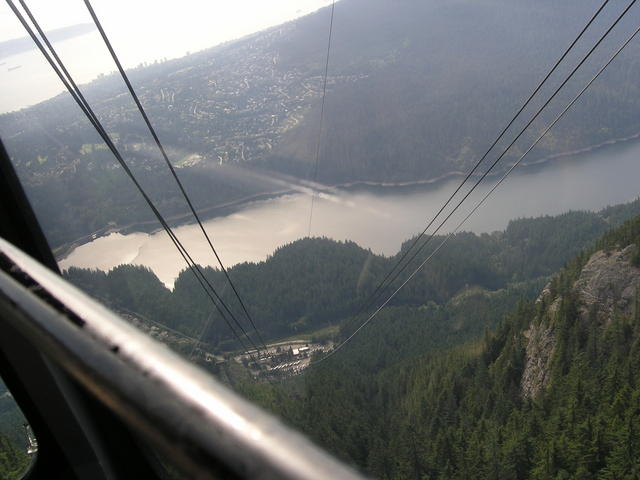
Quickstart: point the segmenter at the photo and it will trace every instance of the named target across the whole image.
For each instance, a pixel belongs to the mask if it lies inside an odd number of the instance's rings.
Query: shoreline
[[[123,225],[112,224],[53,249],[55,259],[59,262],[66,258],[78,247],[104,236],[107,236],[113,233],[120,233],[124,235],[129,233],[138,232],[152,234],[163,230],[158,224],[158,220],[146,220]],[[197,210],[198,215],[203,222],[235,212],[240,208],[255,202],[264,201],[291,193],[295,193],[295,190],[289,189],[270,192],[259,193],[242,197],[238,199],[210,206]],[[191,224],[196,222],[183,221],[189,219],[194,219],[190,211],[185,213],[177,214],[165,218],[168,224],[173,228]],[[216,210],[223,210],[215,215],[209,215]],[[155,227],[146,229],[145,226]]]
[[[124,235],[135,232],[142,232],[150,235],[162,230],[157,220],[146,220],[123,225],[112,224],[53,249],[55,259],[59,262],[65,259],[78,247],[104,236],[114,233],[120,233]],[[201,208],[197,212],[203,222],[228,215],[234,213],[251,204],[301,192],[297,189],[289,188],[249,195],[233,200]],[[424,186],[436,186],[449,180],[464,176],[467,172],[453,171],[434,178],[402,182],[377,182],[364,180],[341,183],[325,186],[327,190],[333,189],[354,190],[361,188],[379,188],[383,189],[406,188]],[[593,152],[640,139],[640,132],[632,135],[612,139],[593,145],[565,152],[556,153],[521,165],[520,170],[535,167],[539,167],[560,159],[566,159]],[[165,218],[172,228],[188,225],[195,223],[190,211]],[[492,172],[487,178],[497,177],[501,172]],[[479,178],[479,173],[471,178]],[[155,228],[143,228],[146,226]]]
[[[618,145],[631,142],[640,139],[640,132],[629,136],[612,139],[596,144],[578,149],[549,155],[540,159],[522,163],[519,168],[521,169],[543,165],[559,159],[569,159],[576,156],[595,152],[599,150]],[[460,177],[466,175],[466,172],[457,171],[454,171],[429,179],[400,182],[378,182],[365,180],[342,183],[328,186],[330,188],[337,188],[346,189],[357,188],[361,186],[366,187],[398,188],[427,185],[437,185],[451,179]],[[489,178],[498,176],[500,173],[493,172],[486,176]],[[477,178],[482,175],[478,174],[470,178]]]

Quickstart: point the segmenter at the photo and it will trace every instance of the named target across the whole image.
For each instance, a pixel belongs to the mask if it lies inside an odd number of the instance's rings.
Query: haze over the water
[[[179,2],[162,0],[94,0],[92,4],[126,69],[159,60],[176,58],[226,42],[302,16],[330,4],[332,0],[241,0],[208,2],[199,0],[183,0]],[[0,82],[3,92],[0,102],[0,113],[26,107],[55,96],[63,91],[63,87],[38,50],[32,50],[0,60]],[[56,43],[60,55],[78,82],[85,83],[95,79],[98,75],[113,72],[115,67],[97,31]],[[28,5],[46,32],[52,30],[92,21],[82,0],[31,0]],[[25,37],[26,33],[6,3],[0,3],[0,42]]]
[[[516,170],[462,229],[479,233],[504,229],[511,219],[549,214],[554,215],[571,210],[594,210],[635,199],[640,193],[640,188],[637,180],[640,176],[640,144],[636,141],[540,166]],[[461,179],[454,179],[434,186],[410,190],[389,188],[337,192],[320,196],[313,216],[312,235],[329,237],[338,240],[352,240],[376,253],[390,255],[397,253],[403,241],[418,233],[448,197]],[[307,235],[310,198],[305,194],[295,194],[247,205],[232,214],[210,220],[205,223],[228,267],[244,261],[262,261],[278,247]],[[172,287],[176,276],[186,266],[163,231],[152,234],[136,233],[128,235],[112,234],[81,246],[60,262],[60,268],[66,269],[72,266],[107,270],[124,263],[143,265],[151,269],[168,287]],[[192,224],[175,228],[176,234],[187,247],[195,261],[203,265],[217,265],[197,226]],[[494,177],[470,197],[471,201],[443,227],[441,233],[450,232],[494,182]]]

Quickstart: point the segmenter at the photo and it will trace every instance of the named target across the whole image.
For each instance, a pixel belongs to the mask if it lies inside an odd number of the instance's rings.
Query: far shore
[[[73,241],[62,245],[54,249],[54,254],[57,261],[63,261],[75,248],[101,237],[116,233],[146,232],[152,234],[162,230],[155,219],[122,225],[111,224]],[[235,213],[253,203],[261,202],[287,195],[300,193],[300,190],[291,188],[256,194],[202,208],[196,211],[203,221],[221,217]],[[335,189],[351,190],[364,187],[377,188],[407,188],[421,186],[437,186],[447,181],[465,176],[467,172],[453,171],[440,176],[428,179],[400,182],[391,182],[357,181],[327,185],[326,190]],[[522,164],[519,168],[536,167],[561,159],[567,159],[623,143],[631,142],[640,138],[640,132],[633,135],[609,140],[590,146],[570,151],[550,155],[546,157]],[[191,211],[165,218],[172,227],[195,223]],[[487,177],[494,177],[502,173],[498,171],[491,174]]]

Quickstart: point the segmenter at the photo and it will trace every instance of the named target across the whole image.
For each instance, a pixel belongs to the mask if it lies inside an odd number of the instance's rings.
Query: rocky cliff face
[[[548,382],[549,365],[554,351],[555,343],[554,330],[552,326],[544,323],[540,323],[531,326],[524,334],[527,341],[525,368],[521,380],[521,390],[523,398],[535,398],[541,390]]]
[[[633,244],[621,249],[610,251],[598,251],[593,254],[581,270],[572,290],[576,300],[580,321],[597,321],[600,328],[608,325],[614,315],[636,315],[638,293],[640,289],[640,269],[632,264],[632,259],[637,247]],[[548,383],[550,366],[555,351],[555,332],[554,321],[562,300],[558,295],[553,299],[551,289],[547,285],[536,302],[548,305],[538,318],[532,319],[530,326],[524,333],[527,342],[525,366],[521,381],[521,390],[523,398],[535,398]]]
[[[636,245],[630,245],[623,249],[611,252],[599,251],[593,254],[582,270],[579,278],[574,286],[574,290],[579,300],[579,309],[582,319],[586,321],[591,311],[595,313],[596,317],[601,325],[607,325],[615,313],[630,314],[634,313],[636,295],[640,288],[640,269],[631,264],[631,259],[636,249]]]

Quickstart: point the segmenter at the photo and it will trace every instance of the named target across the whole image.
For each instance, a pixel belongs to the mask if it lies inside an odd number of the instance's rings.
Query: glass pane
[[[539,388],[523,374],[529,339],[528,323],[544,305],[545,294],[566,287],[552,282],[567,264],[576,267],[608,231],[639,215],[640,43],[633,41],[529,154],[529,148],[636,27],[636,4],[540,115],[532,118],[622,10],[621,2],[612,2],[502,138],[496,138],[597,9],[595,2],[513,2],[346,0],[304,0],[213,2],[184,1],[174,8],[159,8],[152,2],[95,1],[95,6],[175,170],[217,251],[213,253],[114,65],[85,10],[76,5],[64,11],[52,2],[32,2],[34,9],[135,177],[205,274],[202,283],[193,274],[117,161],[35,50],[22,38],[0,62],[1,135],[65,277],[144,331],[305,432],[370,475],[386,478],[516,477],[607,478],[639,471],[626,447],[638,446],[637,344],[629,318],[638,316],[637,282],[619,288],[624,303],[602,300],[617,317],[586,328],[580,321],[563,327],[579,330],[542,378],[570,373],[572,382],[562,383],[569,397],[553,397],[540,409],[521,392]],[[25,36],[5,5],[0,5],[3,41]],[[626,265],[610,271],[636,271],[639,255],[630,242],[619,256]],[[584,388],[599,396],[594,379],[610,382],[610,395],[588,405]],[[586,310],[558,300],[548,316]],[[610,366],[585,379],[579,375],[593,359]],[[493,185],[522,158],[524,162],[491,194]],[[458,229],[459,224],[488,193],[487,201]],[[468,173],[469,178],[451,204],[445,204]],[[443,219],[469,191],[470,195],[447,221]],[[614,411],[589,409],[595,405],[616,405]],[[568,430],[563,422],[586,420]],[[620,356],[607,358],[608,346]],[[595,334],[606,331],[604,345]]]

